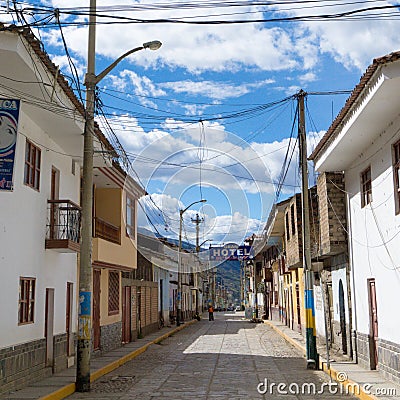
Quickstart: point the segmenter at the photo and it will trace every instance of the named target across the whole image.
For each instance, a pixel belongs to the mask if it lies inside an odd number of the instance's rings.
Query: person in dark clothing
[[[213,316],[214,310],[211,304],[210,304],[208,308],[209,317],[209,321],[214,321],[214,314]]]

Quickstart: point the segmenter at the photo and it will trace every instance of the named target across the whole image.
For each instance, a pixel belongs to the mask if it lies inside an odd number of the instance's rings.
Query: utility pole
[[[95,79],[95,53],[96,21],[96,0],[90,0],[89,30],[88,45],[88,57],[87,72],[85,80],[86,92],[86,107],[84,140],[82,198],[82,235],[80,256],[79,277],[79,309],[78,322],[77,347],[76,391],[80,392],[85,392],[90,391],[90,362],[91,340],[91,299],[92,277],[91,257],[92,253],[92,198],[93,176],[93,147],[94,125]]]
[[[195,204],[200,203],[204,203],[208,200],[204,199],[200,199],[202,200],[192,202],[191,204],[184,209],[179,209],[180,215],[179,236],[178,259],[178,269],[177,273],[178,275],[177,279],[178,283],[177,289],[176,308],[176,326],[180,326],[182,322],[181,308],[182,304],[182,276],[181,265],[182,239],[183,219],[183,215],[189,208]]]
[[[156,50],[160,48],[162,42],[158,41],[145,42],[142,46],[131,49],[118,58],[100,73],[96,76],[95,71],[96,13],[96,0],[90,0],[90,6],[88,42],[88,57],[87,72],[85,76],[86,96],[84,139],[84,148],[82,174],[82,205],[81,221],[82,219],[80,262],[79,267],[79,300],[77,346],[76,391],[81,392],[90,392],[90,358],[91,350],[92,284],[92,220],[93,162],[94,146],[93,142],[94,134],[94,115],[95,93],[96,86],[118,63],[131,54],[144,49]]]
[[[190,220],[196,224],[196,251],[197,255],[198,255],[200,251],[199,238],[199,230],[200,232],[199,224],[203,222],[205,218],[200,218],[198,212],[195,219],[191,218],[193,219]],[[198,272],[194,272],[194,274],[196,285],[196,292],[195,307],[195,311],[197,317],[199,314],[198,304],[199,292],[198,284],[199,272],[197,271]]]
[[[316,337],[315,314],[313,290],[313,274],[311,260],[310,227],[309,208],[308,174],[307,151],[305,123],[304,100],[306,93],[301,89],[297,96],[298,102],[298,110],[299,114],[298,123],[299,148],[302,183],[302,190],[301,194],[302,206],[302,230],[303,252],[303,261],[305,280],[305,297],[306,319],[306,345],[307,369],[318,369],[318,355],[316,345]]]

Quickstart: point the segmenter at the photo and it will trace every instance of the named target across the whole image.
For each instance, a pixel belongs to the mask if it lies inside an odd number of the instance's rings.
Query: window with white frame
[[[364,170],[361,174],[360,176],[361,184],[361,206],[364,207],[368,204],[372,202],[372,185],[371,172],[371,168],[370,166]]]
[[[135,200],[129,196],[127,196],[126,203],[126,232],[129,237],[134,238],[135,238]]]

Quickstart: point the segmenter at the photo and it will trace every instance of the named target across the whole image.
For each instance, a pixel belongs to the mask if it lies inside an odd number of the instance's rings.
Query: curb
[[[122,357],[91,373],[90,376],[90,382],[93,382],[116,369],[144,352],[153,344],[157,344],[188,326],[194,324],[197,320],[191,320],[155,339],[147,343],[141,347]],[[49,394],[39,398],[39,400],[60,400],[64,399],[74,393],[76,389],[75,383],[71,383]]]
[[[289,343],[293,346],[299,350],[300,350],[304,357],[305,355],[306,357],[306,351],[304,347],[296,341],[287,335],[274,325],[267,320],[264,320],[264,323],[271,327],[274,330]]]
[[[371,394],[366,393],[362,388],[362,385],[348,378],[346,373],[345,376],[345,380],[337,376],[344,372],[338,371],[331,367],[328,369],[326,362],[326,360],[320,357],[319,364],[319,369],[326,373],[330,378],[337,382],[348,390],[348,393],[353,395],[362,400],[378,400],[378,398]],[[267,320],[263,322],[270,327],[282,337],[289,343],[299,350],[300,350],[304,357],[306,355],[306,351],[305,347],[287,335],[274,325]]]

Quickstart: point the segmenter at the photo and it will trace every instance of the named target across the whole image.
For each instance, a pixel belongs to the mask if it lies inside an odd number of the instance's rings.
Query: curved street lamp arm
[[[113,69],[125,58],[131,54],[146,48],[142,46],[129,50],[118,58],[101,72],[97,75],[96,75],[94,80],[95,84],[97,84]]]

